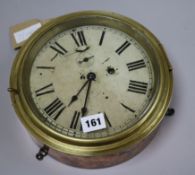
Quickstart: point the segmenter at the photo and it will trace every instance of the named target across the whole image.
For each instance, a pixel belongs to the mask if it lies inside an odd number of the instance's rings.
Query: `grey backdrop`
[[[195,165],[195,139],[194,135],[195,127],[195,118],[194,114],[195,106],[194,102],[195,96],[195,68],[195,0],[189,0],[117,0],[58,0],[0,0],[0,175],[19,175],[24,174],[33,175],[37,174],[46,175],[54,175],[70,174],[79,175],[83,174],[88,175],[111,175],[119,174],[123,175],[132,174],[140,175],[144,174],[151,175],[194,175]],[[8,34],[10,26],[33,18],[47,19],[79,10],[105,10],[117,12],[130,17],[140,22],[152,31],[160,40],[163,44],[174,69],[174,93],[171,105],[176,109],[175,116],[165,119],[156,138],[152,142],[144,151],[129,161],[114,167],[96,170],[85,170],[64,165],[47,156],[43,162],[37,161],[34,156],[38,149],[18,120],[11,104],[8,92],[6,90],[9,86],[9,76],[12,63],[16,54],[16,52],[11,48],[10,39]]]

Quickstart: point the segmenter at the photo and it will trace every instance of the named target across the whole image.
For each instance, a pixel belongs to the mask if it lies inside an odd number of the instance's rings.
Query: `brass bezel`
[[[84,156],[101,155],[112,153],[122,150],[144,139],[152,133],[158,126],[166,113],[172,93],[173,80],[172,77],[172,69],[162,46],[155,36],[151,32],[141,25],[133,20],[115,13],[98,11],[85,11],[69,14],[52,20],[32,35],[19,52],[14,62],[12,69],[10,80],[10,88],[16,89],[19,93],[11,93],[11,97],[14,108],[20,119],[27,129],[32,135],[35,138],[40,142],[54,149],[67,154]],[[55,32],[60,32],[60,28],[54,28],[58,25],[66,23],[66,29],[70,28],[73,26],[100,24],[122,30],[133,37],[135,37],[139,42],[147,51],[149,55],[151,55],[154,68],[154,72],[156,80],[156,90],[154,96],[155,96],[143,118],[132,127],[123,132],[110,137],[95,139],[86,139],[72,138],[65,136],[63,136],[46,126],[35,116],[36,114],[30,107],[26,99],[26,95],[24,77],[24,67],[25,59],[32,47],[35,48],[36,42],[40,40],[48,31],[55,29]],[[48,35],[43,42],[44,44],[49,37]]]

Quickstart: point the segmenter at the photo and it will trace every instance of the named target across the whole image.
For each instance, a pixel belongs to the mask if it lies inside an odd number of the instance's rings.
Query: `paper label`
[[[36,23],[38,24],[35,24],[31,26],[26,28],[14,33],[14,36],[17,44],[18,44],[26,40],[37,30],[41,27],[41,23]]]
[[[98,114],[86,116],[81,118],[81,123],[84,134],[85,133],[93,131],[100,130],[106,128],[106,125],[104,115],[103,113],[100,113]]]

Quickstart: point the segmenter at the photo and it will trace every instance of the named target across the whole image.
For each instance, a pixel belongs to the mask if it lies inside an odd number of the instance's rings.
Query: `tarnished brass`
[[[64,157],[62,161],[75,166],[91,168],[103,167],[102,162],[109,162],[104,166],[110,166],[121,162],[128,159],[142,150],[149,142],[157,129],[165,114],[168,108],[172,92],[173,79],[172,78],[172,68],[169,62],[162,46],[155,36],[151,32],[141,25],[133,20],[123,16],[114,13],[98,11],[85,11],[67,15],[53,19],[36,32],[26,43],[19,52],[14,62],[11,73],[10,82],[10,86],[14,89],[19,89],[20,92],[17,96],[12,93],[10,93],[14,108],[20,119],[26,128],[35,139],[41,144],[46,145],[51,148],[49,152],[51,155],[58,159]],[[142,119],[129,129],[112,136],[95,139],[82,139],[65,136],[56,132],[42,123],[36,116],[40,114],[35,107],[31,99],[31,94],[29,88],[29,73],[33,60],[38,52],[44,45],[48,41],[53,37],[62,31],[84,25],[101,25],[106,26],[120,30],[126,33],[139,42],[141,46],[145,49],[151,60],[154,72],[154,78],[155,86],[152,98],[150,104],[144,113]],[[95,161],[96,166],[88,164],[91,159],[97,160]],[[78,164],[78,160],[82,160],[82,164]],[[120,161],[115,160],[120,157]],[[97,157],[101,157],[98,160]],[[65,161],[66,157],[68,161]]]

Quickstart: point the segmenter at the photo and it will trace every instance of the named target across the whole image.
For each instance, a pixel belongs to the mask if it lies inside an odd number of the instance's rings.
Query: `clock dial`
[[[33,101],[40,113],[44,123],[54,130],[64,135],[81,138],[98,138],[113,135],[133,126],[137,122],[144,116],[143,114],[147,109],[153,95],[154,80],[152,64],[148,55],[144,49],[134,38],[119,30],[103,26],[99,26],[89,25],[70,29],[59,34],[46,43],[36,56],[32,65],[30,76],[30,87]],[[88,133],[83,133],[81,125],[80,118],[90,115],[98,114],[103,112],[106,124],[106,128]]]

